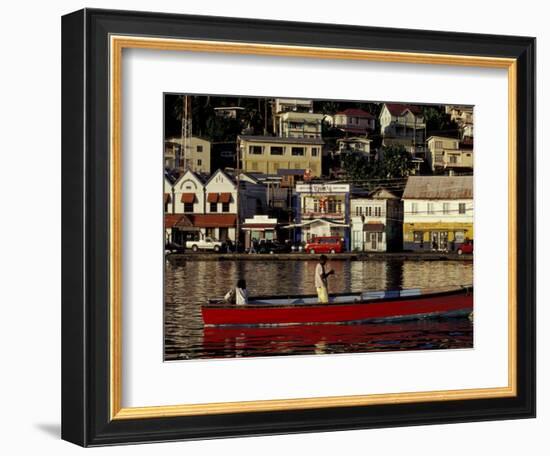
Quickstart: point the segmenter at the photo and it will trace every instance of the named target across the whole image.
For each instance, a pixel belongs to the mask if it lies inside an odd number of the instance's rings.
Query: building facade
[[[413,176],[408,179],[402,199],[404,208],[403,227],[403,249],[417,251],[456,251],[465,240],[473,240],[474,236],[473,221],[474,217],[473,194],[473,176]]]
[[[211,171],[211,142],[205,139],[194,137],[189,138],[188,144],[183,148],[184,140],[180,137],[173,137],[165,140],[164,163],[165,168],[172,169],[178,169],[182,171],[190,170],[199,173],[205,173],[209,174]]]
[[[400,250],[402,245],[402,234],[403,212],[401,199],[399,195],[386,189],[381,188],[374,191],[367,196],[352,196],[350,201],[351,241],[351,251],[376,251],[380,252]]]
[[[460,129],[461,137],[463,139],[469,138],[473,138],[474,133],[473,130],[473,117],[474,115],[473,110],[473,106],[455,105],[447,105],[445,108],[445,112],[449,115],[451,120],[456,122]]]
[[[288,228],[294,231],[294,241],[306,243],[319,236],[338,236],[344,241],[345,250],[349,249],[349,224],[350,184],[324,183],[300,183],[296,185],[296,200],[295,221]]]
[[[245,249],[249,249],[253,242],[269,241],[273,241],[277,239],[277,230],[278,222],[276,218],[272,218],[266,215],[256,215],[252,217],[244,219],[242,227],[244,234],[244,245]]]
[[[318,177],[322,174],[322,151],[324,143],[321,139],[313,138],[289,138],[266,136],[249,136],[243,135],[238,137],[238,148],[241,161],[241,169],[245,172],[272,174],[277,174],[280,169],[303,169],[310,170],[311,176]]]
[[[379,116],[380,126],[380,130],[382,138],[382,146],[403,146],[414,158],[425,159],[426,124],[421,111],[417,106],[402,104],[388,103],[384,103]]]
[[[173,203],[171,207],[172,211],[165,216],[165,229],[168,237],[174,242],[183,243],[187,240],[199,238],[210,237],[223,242],[228,241],[236,242],[239,228],[245,218],[263,213],[267,204],[265,186],[256,182],[251,178],[242,178],[240,184],[241,193],[237,196],[237,182],[235,177],[218,170],[207,179],[203,176],[188,170],[178,180],[172,187],[171,196]]]
[[[368,139],[364,137],[351,137],[347,138],[342,138],[337,140],[337,151],[339,154],[352,153],[359,153],[363,155],[370,161],[375,159],[375,154],[371,152],[371,146],[372,140]]]
[[[303,99],[281,98],[276,98],[273,105],[274,113],[277,114],[291,111],[298,112],[306,112],[313,113],[313,100],[309,99]]]
[[[350,108],[334,114],[334,127],[353,135],[364,135],[375,130],[375,117],[370,113],[361,109],[355,108]]]
[[[298,112],[289,111],[278,115],[277,118],[278,120],[276,133],[281,137],[294,138],[315,138],[320,139],[322,135],[322,124],[325,116],[322,114]]]
[[[473,171],[474,166],[473,149],[472,145],[461,143],[459,139],[439,136],[432,136],[427,140],[428,150],[426,160],[429,167],[434,173],[453,173],[458,171],[463,172],[469,172]]]

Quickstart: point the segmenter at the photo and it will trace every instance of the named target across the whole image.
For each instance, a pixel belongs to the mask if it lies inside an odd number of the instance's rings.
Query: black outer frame
[[[215,17],[85,9],[64,16],[62,20],[62,385],[62,438],[82,446],[94,446],[128,443],[372,428],[535,417],[535,38],[488,35]],[[253,412],[198,416],[110,421],[109,409],[109,50],[109,34],[130,35],[312,46],[513,58],[517,59],[517,170],[517,288],[518,292],[517,341],[517,397],[505,398],[326,408],[268,412]]]

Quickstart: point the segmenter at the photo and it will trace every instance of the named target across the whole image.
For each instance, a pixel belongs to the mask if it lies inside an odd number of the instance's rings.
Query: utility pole
[[[239,140],[236,145],[236,157],[237,161],[236,166],[236,184],[237,188],[236,197],[236,222],[235,245],[235,249],[238,254],[240,235],[240,151],[241,149]]]
[[[190,160],[191,145],[192,129],[192,96],[184,95],[182,102],[183,102],[182,109],[181,143],[181,148],[180,155],[182,155],[183,163],[183,169],[186,170],[190,168],[189,164]]]

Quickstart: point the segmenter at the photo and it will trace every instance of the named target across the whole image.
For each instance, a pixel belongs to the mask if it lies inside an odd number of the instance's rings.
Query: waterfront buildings
[[[279,169],[303,169],[310,170],[310,174],[315,177],[319,177],[321,172],[323,140],[318,138],[290,138],[267,136],[254,136],[240,135],[238,139],[238,145],[241,162],[241,169],[246,172],[261,172],[267,174],[277,174]]]
[[[171,213],[165,215],[165,225],[166,235],[172,242],[183,243],[188,239],[210,237],[223,242],[229,240],[235,242],[237,238],[238,226],[245,219],[261,213],[266,209],[266,188],[250,177],[243,175],[239,185],[240,191],[237,197],[237,178],[219,170],[208,177],[187,170],[173,186],[171,191],[173,204]]]
[[[164,161],[164,167],[170,169],[177,169],[183,172],[189,170],[200,173],[211,173],[210,165],[211,159],[211,142],[205,139],[197,137],[190,137],[186,145],[182,143],[186,142],[180,137],[173,137],[165,140]]]
[[[470,142],[461,142],[459,139],[439,136],[432,136],[427,140],[428,152],[426,159],[428,165],[432,172],[436,174],[451,174],[455,172],[473,172],[474,163],[473,154],[473,144]]]
[[[408,179],[402,199],[404,207],[403,230],[403,250],[454,251],[467,239],[473,240],[473,176],[413,176]]]
[[[351,197],[350,205],[351,237],[351,251],[375,251],[380,252],[400,250],[402,245],[402,234],[403,212],[401,199],[399,194],[384,188],[379,188],[367,195]]]

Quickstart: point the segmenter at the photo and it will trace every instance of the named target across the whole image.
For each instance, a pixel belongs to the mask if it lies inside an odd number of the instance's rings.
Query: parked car
[[[194,252],[197,252],[199,250],[210,250],[216,252],[220,252],[223,247],[223,243],[214,239],[210,237],[206,237],[206,238],[199,240],[186,241],[186,249],[190,249]]]
[[[327,236],[323,237],[317,237],[308,242],[305,247],[305,251],[313,254],[322,253],[340,253],[344,250],[342,241],[340,237],[336,236]]]
[[[457,247],[457,252],[459,255],[466,254],[473,254],[474,244],[473,240],[465,239],[464,243],[460,244],[458,248]]]
[[[291,251],[290,245],[281,243],[280,242],[268,240],[269,241],[260,242],[257,248],[257,253],[266,253],[270,254],[281,253],[290,253]]]
[[[173,242],[169,242],[165,244],[165,253],[184,253],[185,251],[185,247],[179,244]]]

